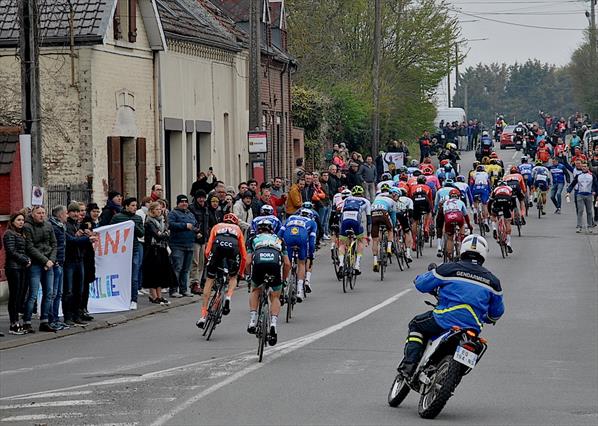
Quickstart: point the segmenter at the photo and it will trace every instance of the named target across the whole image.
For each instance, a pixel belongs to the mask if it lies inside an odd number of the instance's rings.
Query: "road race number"
[[[453,358],[458,362],[470,368],[474,368],[477,362],[478,355],[460,346],[458,346]]]
[[[349,220],[358,221],[358,212],[356,211],[347,211],[343,212],[343,221],[345,220]]]

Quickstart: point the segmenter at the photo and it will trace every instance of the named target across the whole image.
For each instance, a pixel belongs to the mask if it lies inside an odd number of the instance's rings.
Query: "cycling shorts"
[[[404,233],[409,233],[411,230],[410,224],[411,225],[409,216],[407,212],[403,211],[398,211],[396,217],[397,217],[397,221],[400,225]]]
[[[380,233],[379,231],[381,226],[386,226],[387,231],[392,230],[392,224],[388,212],[384,210],[373,210],[372,213],[372,225],[371,234],[372,238],[378,238]]]
[[[282,275],[281,273],[282,257],[281,253],[277,250],[272,248],[261,248],[254,252],[252,260],[252,288],[259,288],[263,286],[267,286],[276,292],[281,290],[282,286]]]
[[[416,200],[418,201],[414,201],[414,211],[413,216],[414,220],[418,221],[422,218],[421,217],[429,213],[430,213],[430,205],[428,201],[426,200]]]
[[[475,185],[473,189],[472,194],[474,198],[479,197],[481,202],[484,204],[487,204],[489,199],[490,193],[490,189],[486,186],[479,186]]]
[[[541,191],[544,192],[548,190],[548,183],[545,181],[536,181],[534,184],[535,187]]]
[[[293,255],[293,248],[296,247],[298,248],[298,260],[303,261],[307,259],[308,255],[308,249],[309,243],[307,234],[300,233],[296,234],[289,234],[285,234],[284,240],[287,246],[287,252],[290,259]]]
[[[444,232],[452,236],[453,226],[456,223],[459,228],[463,226],[465,222],[464,214],[460,211],[453,211],[444,213]]]
[[[347,231],[352,230],[357,238],[360,238],[364,237],[364,229],[361,223],[357,221],[353,220],[344,220],[341,222],[340,233],[340,237],[347,237]]]
[[[237,238],[232,236],[225,235],[221,236],[217,236],[212,246],[212,249],[207,260],[206,269],[206,273],[207,277],[213,279],[217,277],[219,268],[228,268],[228,272],[231,277],[235,276],[239,273],[240,261],[240,253]]]
[[[514,207],[513,203],[515,203],[511,197],[499,197],[492,201],[491,211],[492,215],[497,216],[501,211],[505,219],[511,219],[512,215],[511,213]]]

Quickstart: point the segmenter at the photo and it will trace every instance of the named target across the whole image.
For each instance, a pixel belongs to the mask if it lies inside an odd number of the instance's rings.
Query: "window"
[[[137,0],[117,0],[116,8],[113,20],[114,34],[115,40],[121,40],[125,39],[132,43],[136,41],[137,33],[136,19],[137,7]]]

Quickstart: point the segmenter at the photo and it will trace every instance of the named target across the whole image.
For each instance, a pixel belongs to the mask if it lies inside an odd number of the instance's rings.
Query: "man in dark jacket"
[[[351,189],[355,186],[359,185],[363,185],[363,180],[361,176],[359,175],[358,170],[359,172],[359,167],[358,163],[352,162],[350,166],[349,170],[347,174],[347,184],[349,188],[350,189]]]
[[[181,194],[176,198],[177,206],[168,214],[168,221],[171,234],[170,238],[171,258],[172,265],[176,275],[178,284],[178,288],[170,288],[170,296],[173,298],[179,298],[185,296],[192,296],[188,288],[189,274],[192,263],[194,250],[194,245],[199,232],[198,223],[194,215],[189,209],[189,203],[187,195]]]
[[[341,181],[337,176],[337,166],[335,165],[330,165],[328,171],[329,172],[328,187],[330,198],[332,199],[335,193],[336,194],[337,193],[341,185]]]
[[[70,327],[59,320],[59,308],[62,297],[63,289],[63,270],[65,259],[66,244],[65,225],[67,218],[67,208],[63,205],[58,205],[52,209],[52,215],[49,220],[53,228],[57,243],[57,250],[56,261],[53,267],[53,276],[52,303],[48,317],[48,321],[51,326],[57,329],[64,329]]]
[[[114,216],[111,221],[111,224],[121,223],[128,221],[134,221],[134,229],[132,268],[131,291],[131,299],[130,310],[137,310],[137,305],[139,286],[139,271],[142,265],[141,250],[141,243],[138,238],[142,238],[145,232],[142,218],[136,214],[137,210],[137,198],[131,197],[124,200],[124,210]]]
[[[119,192],[115,191],[110,191],[108,194],[108,199],[106,204],[101,213],[99,226],[104,226],[112,223],[112,217],[122,211],[122,196]]]
[[[197,285],[200,281],[204,267],[205,253],[205,246],[209,232],[208,231],[208,212],[206,204],[207,193],[201,189],[199,189],[195,192],[194,203],[188,208],[193,214],[197,222],[197,226],[198,232],[194,244],[193,260],[190,280],[192,291],[201,294],[201,293]]]
[[[367,155],[365,163],[361,164],[360,168],[358,172],[363,180],[365,193],[364,195],[369,201],[373,201],[376,195],[376,180],[377,176],[376,167],[374,163],[371,155]]]
[[[82,325],[86,324],[80,316],[80,312],[84,283],[84,275],[83,252],[84,246],[90,242],[90,237],[86,236],[80,228],[79,222],[80,208],[78,202],[71,202],[68,207],[65,229],[66,244],[64,270],[63,305],[64,321],[67,325],[72,326],[76,324]]]
[[[27,217],[24,227],[24,233],[26,241],[26,254],[31,258],[29,293],[23,318],[24,324],[23,330],[29,333],[35,332],[31,326],[31,320],[40,285],[42,289],[40,324],[40,331],[48,331],[53,332],[57,331],[48,321],[52,300],[53,276],[53,268],[57,254],[57,241],[52,226],[46,219],[46,212],[43,206],[34,206],[31,215]]]

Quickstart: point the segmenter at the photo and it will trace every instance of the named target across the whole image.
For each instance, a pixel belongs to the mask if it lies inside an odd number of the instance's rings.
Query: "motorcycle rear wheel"
[[[453,360],[452,355],[448,355],[439,362],[437,371],[433,376],[431,384],[426,387],[426,392],[422,393],[418,406],[418,412],[421,418],[434,419],[440,413],[451,396],[462,378],[463,368],[461,364]]]
[[[405,378],[401,374],[397,374],[393,382],[389,391],[388,398],[388,405],[394,408],[398,407],[408,394],[410,390],[409,386],[405,382]]]

